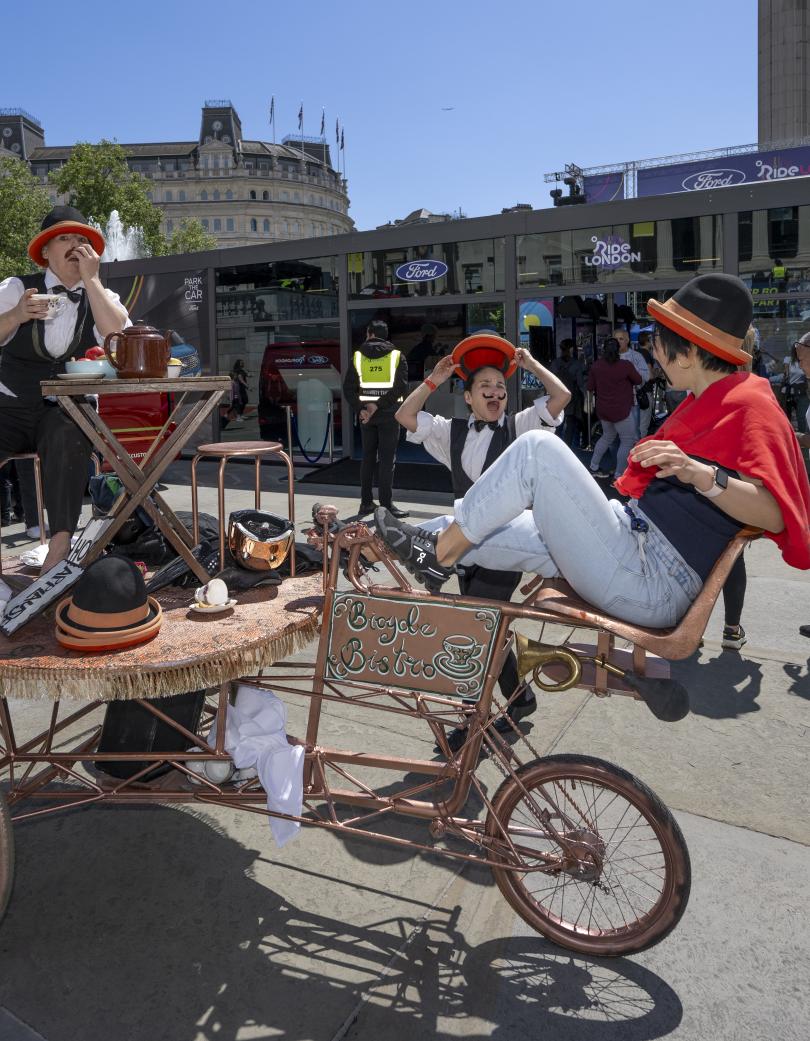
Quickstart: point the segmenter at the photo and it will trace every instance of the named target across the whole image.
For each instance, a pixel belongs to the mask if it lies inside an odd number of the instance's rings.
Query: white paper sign
[[[78,565],[93,545],[102,539],[105,531],[112,525],[114,517],[105,517],[90,520],[77,538],[70,551],[67,560]]]
[[[50,604],[61,597],[73,586],[83,573],[83,569],[74,563],[64,560],[42,575],[22,592],[6,603],[0,631],[8,637],[40,613]]]

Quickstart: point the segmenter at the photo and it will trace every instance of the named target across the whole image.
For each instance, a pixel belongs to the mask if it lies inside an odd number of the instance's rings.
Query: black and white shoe
[[[445,567],[438,562],[436,552],[437,533],[430,533],[399,520],[386,507],[380,507],[375,512],[375,519],[378,535],[412,574],[430,590],[434,591],[441,587],[455,572],[455,566]]]

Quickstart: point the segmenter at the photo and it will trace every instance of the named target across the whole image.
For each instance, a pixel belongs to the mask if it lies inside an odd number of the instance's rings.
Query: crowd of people
[[[581,596],[627,620],[662,626],[674,624],[691,603],[726,543],[743,526],[758,526],[779,545],[788,563],[809,568],[808,507],[810,500],[803,450],[810,447],[810,332],[798,339],[784,360],[784,382],[779,395],[762,376],[763,362],[753,334],[751,292],[735,276],[710,275],[693,278],[666,303],[648,302],[655,331],[643,330],[634,346],[627,328],[617,326],[588,365],[572,340],[562,340],[557,357],[546,367],[525,348],[502,350],[503,339],[487,333],[467,338],[464,351],[442,356],[435,326],[425,326],[416,356],[407,356],[391,342],[385,321],[372,321],[347,370],[342,389],[359,422],[363,453],[359,516],[375,515],[379,530],[398,555],[435,589],[460,565],[460,589],[468,595],[510,600],[523,572],[564,576]],[[71,207],[55,207],[28,248],[41,273],[5,279],[0,288],[0,453],[38,452],[42,463],[44,494],[51,531],[46,569],[65,557],[78,521],[91,447],[77,427],[40,392],[39,382],[64,370],[65,362],[130,320],[119,299],[98,281],[102,235]],[[395,457],[402,432],[450,471],[456,513],[413,529],[393,501]],[[2,522],[23,516],[30,533],[37,525],[26,473],[0,472]],[[740,648],[746,640],[740,621],[747,582],[742,557],[726,583],[724,647]],[[427,409],[428,398],[449,380],[462,377],[468,417],[448,419]],[[527,374],[544,390],[528,408],[507,414],[507,381],[515,369]],[[652,392],[655,381],[663,381],[681,402],[658,430]],[[240,359],[232,369],[233,409],[240,418],[247,402],[248,373]],[[602,426],[586,465],[580,459],[589,415]],[[508,660],[501,680],[504,693],[516,686],[515,662]],[[534,710],[533,694],[512,704],[517,717]],[[48,301],[57,295],[63,304],[58,319],[48,318]],[[619,496],[608,499],[608,481]],[[787,417],[795,412],[797,431]]]
[[[731,275],[695,277],[664,304],[651,300],[648,306],[655,330],[633,347],[627,329],[616,328],[587,370],[572,341],[562,343],[559,356],[547,369],[522,348],[515,352],[516,365],[530,372],[546,391],[530,408],[513,416],[506,415],[506,370],[491,360],[464,374],[469,420],[445,420],[424,410],[428,398],[459,366],[443,358],[393,414],[409,437],[450,469],[456,501],[454,512],[414,527],[384,508],[375,512],[378,531],[401,561],[433,590],[459,571],[462,591],[509,600],[522,572],[565,578],[577,593],[600,609],[631,622],[656,627],[674,626],[688,609],[729,540],[744,527],[758,528],[778,545],[789,565],[810,569],[810,492],[801,448],[810,446],[810,435],[793,429],[768,380],[753,373],[752,298],[744,283]],[[724,589],[726,614],[723,646],[739,649],[747,639],[740,623],[746,584],[745,566],[741,557]],[[682,402],[652,435],[651,380],[663,379]],[[572,449],[580,446],[588,394],[603,428],[587,467]],[[791,358],[805,376],[810,370],[810,333],[794,346]],[[609,447],[618,442],[616,468],[601,469]],[[608,478],[618,494],[606,496]]]

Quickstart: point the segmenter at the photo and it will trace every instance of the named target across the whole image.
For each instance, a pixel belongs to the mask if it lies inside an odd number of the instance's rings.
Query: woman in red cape
[[[561,440],[542,430],[521,435],[456,505],[455,518],[442,516],[418,528],[400,523],[383,509],[377,512],[378,533],[417,577],[445,581],[457,562],[564,577],[579,595],[600,609],[632,623],[655,627],[673,626],[686,611],[728,542],[743,528],[758,528],[778,545],[786,562],[798,568],[810,569],[810,489],[795,435],[764,379],[737,368],[751,358],[741,347],[754,310],[750,293],[738,277],[720,274],[696,276],[664,304],[651,300],[647,307],[657,323],[653,354],[675,389],[688,391],[687,398],[657,432],[636,445],[616,487],[630,502],[608,501],[587,470]]]

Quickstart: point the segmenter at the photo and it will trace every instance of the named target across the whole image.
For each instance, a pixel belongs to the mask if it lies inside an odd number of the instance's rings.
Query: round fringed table
[[[305,646],[319,632],[322,601],[322,579],[320,573],[312,576],[285,579],[279,586],[262,587],[238,595],[238,603],[225,613],[205,614],[191,610],[193,591],[170,587],[155,594],[163,610],[163,623],[157,637],[147,643],[120,651],[84,654],[61,647],[55,639],[53,607],[10,638],[0,637],[0,699],[34,699],[98,701],[154,698],[221,685],[255,672]],[[4,719],[0,708],[0,744]]]

